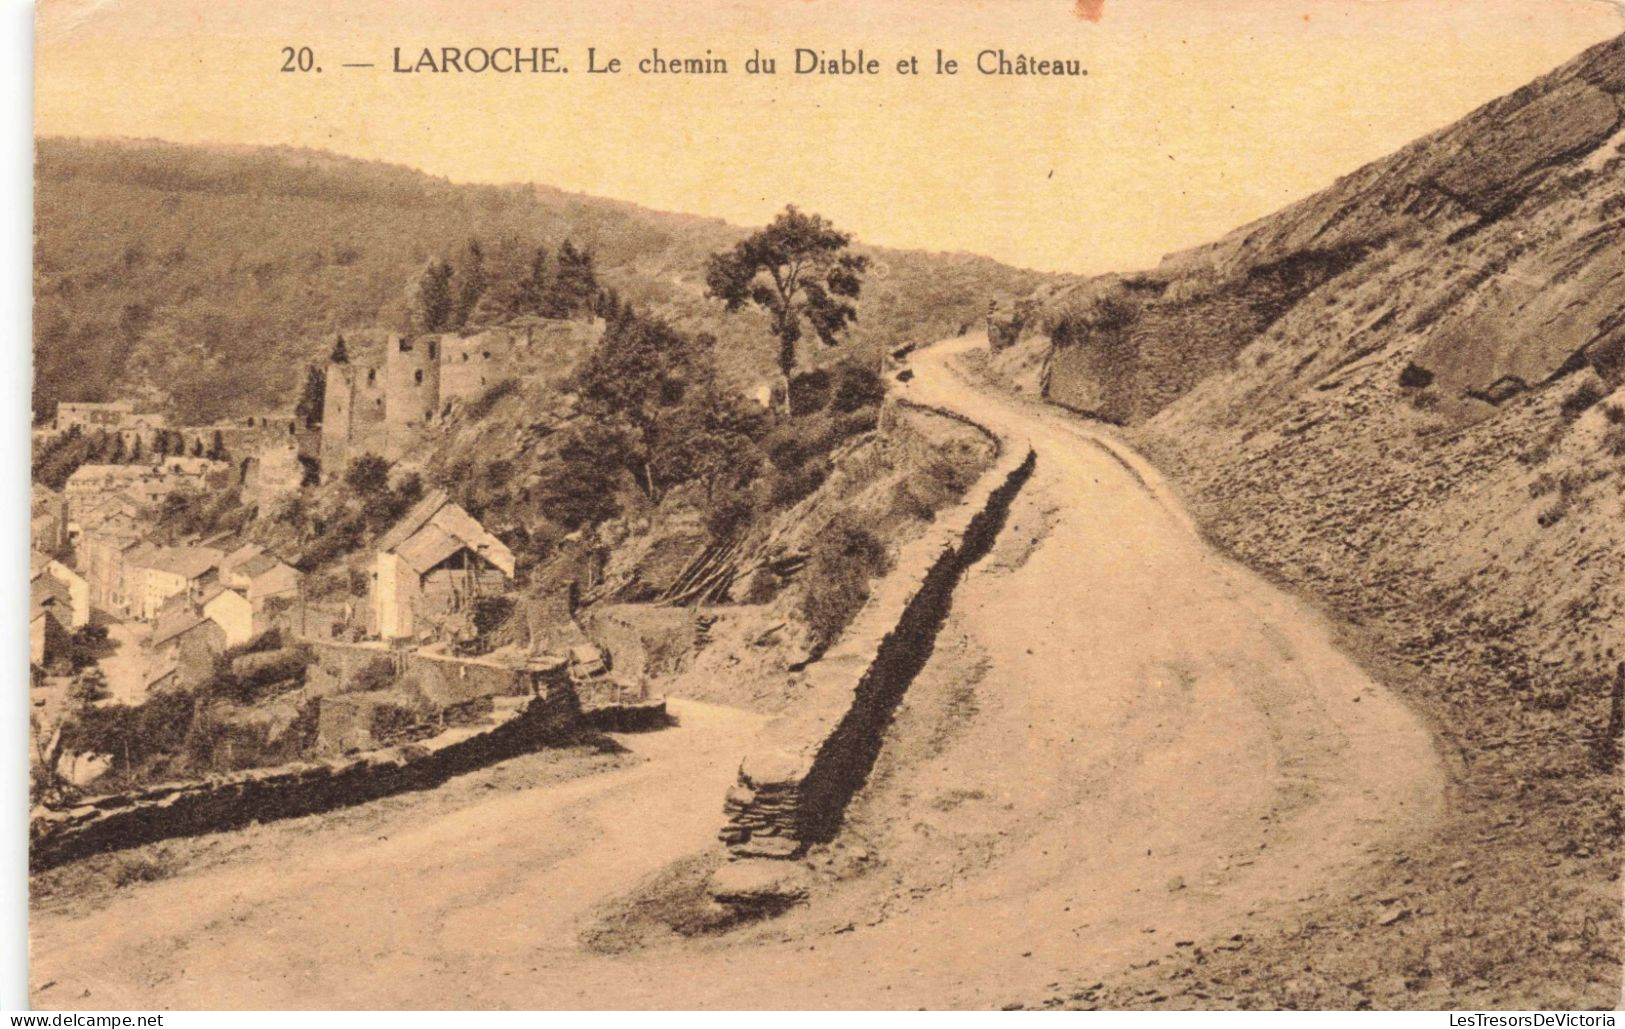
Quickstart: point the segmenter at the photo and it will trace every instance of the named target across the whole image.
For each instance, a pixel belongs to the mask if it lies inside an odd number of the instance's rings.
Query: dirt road
[[[713,940],[683,940],[618,955],[586,953],[576,940],[584,914],[668,862],[706,846],[719,823],[721,795],[760,720],[728,709],[678,704],[682,728],[625,740],[647,763],[426,820],[414,819],[340,850],[328,843],[275,862],[242,862],[127,891],[89,918],[36,920],[32,982],[57,981],[49,1003],[129,1007],[857,1007],[990,1006],[1027,998],[1186,946],[1210,944],[1292,916],[1299,900],[1331,890],[1437,816],[1444,778],[1425,729],[1333,645],[1315,614],[1207,548],[1153,469],[1063,412],[990,394],[956,371],[952,354],[977,342],[963,339],[917,354],[907,393],[1034,444],[1039,462],[993,552],[967,574],[934,654],[900,710],[870,784],[853,807],[850,839],[879,855],[866,874],[826,886],[810,905],[767,925]]]

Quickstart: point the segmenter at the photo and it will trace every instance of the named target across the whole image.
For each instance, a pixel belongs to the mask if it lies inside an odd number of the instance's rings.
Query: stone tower
[[[384,456],[385,392],[383,377],[375,368],[364,365],[342,362],[327,365],[320,445],[321,478],[324,482],[342,476],[351,460],[368,452]]]
[[[440,403],[440,341],[432,336],[415,339],[392,335],[386,343],[384,377],[384,447],[382,456],[391,461],[397,461],[410,452],[419,432],[437,413]]]

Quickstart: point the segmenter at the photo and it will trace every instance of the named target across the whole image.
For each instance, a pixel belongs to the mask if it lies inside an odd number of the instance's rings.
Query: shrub
[[[839,635],[863,606],[869,595],[869,580],[884,571],[887,563],[884,547],[874,535],[845,516],[839,516],[827,526],[813,547],[802,575],[805,585],[801,608],[816,653],[822,653]]]
[[[376,657],[361,667],[351,678],[345,688],[345,692],[371,692],[387,689],[395,683],[395,670],[393,661],[386,657]]]
[[[1402,388],[1425,388],[1434,382],[1434,374],[1429,370],[1414,363],[1408,363],[1401,372],[1398,381]]]
[[[389,464],[383,458],[372,454],[363,454],[350,463],[345,475],[345,482],[354,491],[363,495],[370,495],[382,493],[388,489]]]
[[[789,390],[790,411],[794,415],[803,415],[822,410],[830,404],[833,377],[829,371],[822,369],[814,369],[797,375],[790,381]]]
[[[1607,422],[1612,425],[1618,425],[1625,424],[1625,407],[1617,403],[1611,403],[1604,406],[1603,411],[1604,416]]]
[[[883,402],[886,391],[885,384],[876,370],[866,364],[860,364],[854,361],[847,361],[837,366],[829,405],[836,411],[844,413],[853,412],[866,407],[876,407]]]
[[[1571,421],[1577,419],[1587,410],[1602,400],[1605,394],[1596,384],[1588,381],[1583,383],[1561,401],[1560,409],[1563,419]]]
[[[1603,447],[1606,453],[1615,458],[1625,457],[1625,424],[1612,424],[1608,429],[1603,438]]]

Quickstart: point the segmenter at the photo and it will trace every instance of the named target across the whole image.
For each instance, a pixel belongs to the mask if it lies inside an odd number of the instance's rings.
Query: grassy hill
[[[594,250],[602,280],[638,305],[685,328],[717,334],[725,368],[739,385],[769,379],[774,366],[765,321],[751,313],[729,317],[703,295],[704,259],[745,232],[718,220],[664,213],[534,185],[458,185],[397,166],[290,148],[194,147],[154,141],[90,141],[47,138],[37,145],[35,412],[45,418],[57,402],[143,395],[191,421],[290,403],[307,362],[324,355],[336,330],[401,321],[408,279],[432,256],[450,255],[476,236],[488,245],[556,246],[567,237]],[[1047,278],[974,256],[865,249],[876,261],[849,345],[866,350],[905,339],[937,338],[983,317],[992,294],[1031,292]]]

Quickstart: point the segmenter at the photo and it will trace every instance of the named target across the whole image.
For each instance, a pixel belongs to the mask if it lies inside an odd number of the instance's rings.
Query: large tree
[[[708,263],[707,280],[709,295],[722,300],[731,313],[752,302],[768,313],[779,346],[778,366],[785,379],[787,406],[789,381],[797,365],[797,344],[803,333],[803,318],[825,346],[836,346],[843,329],[857,317],[853,302],[859,295],[868,258],[848,252],[851,237],[817,214],[805,214],[790,204],[772,223],[738,243],[732,250],[714,254]]]

